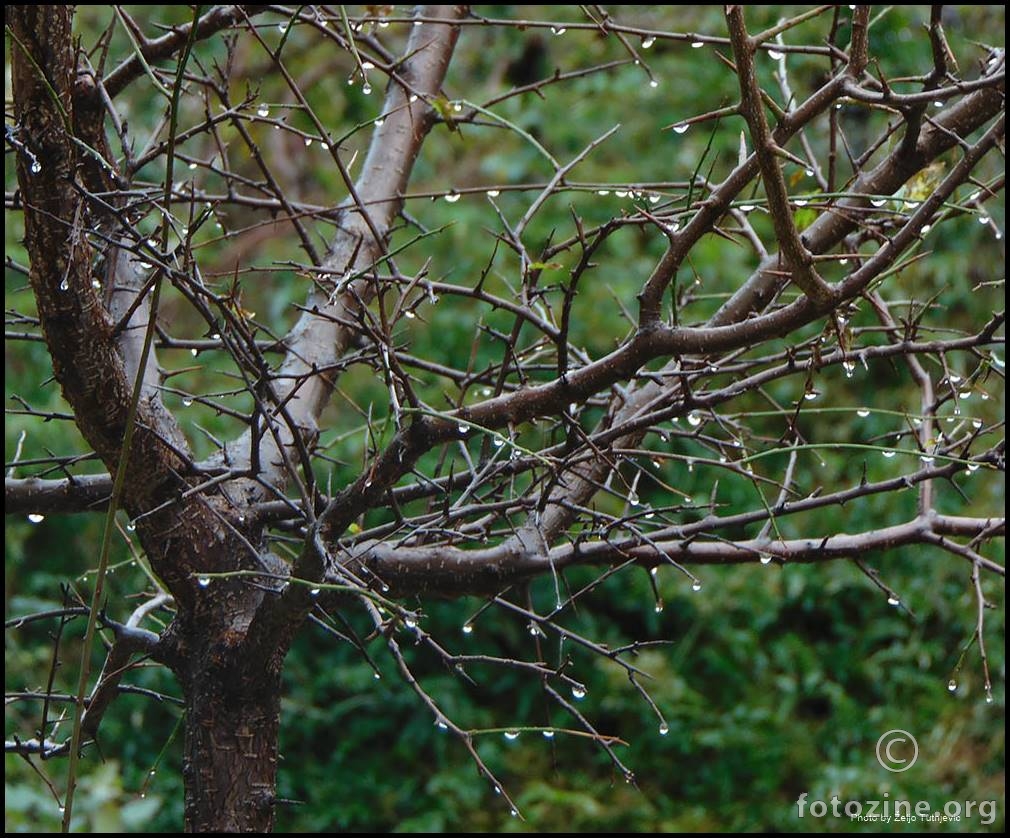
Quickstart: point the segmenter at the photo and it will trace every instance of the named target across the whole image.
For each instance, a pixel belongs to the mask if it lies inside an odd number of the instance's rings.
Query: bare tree
[[[7,224],[23,225],[26,265],[8,252],[7,272],[29,277],[35,308],[8,312],[7,340],[44,341],[70,415],[16,408],[41,420],[71,419],[108,474],[77,474],[74,460],[7,455],[6,513],[37,516],[86,511],[106,515],[106,531],[89,597],[56,614],[21,615],[12,623],[79,616],[88,622],[72,724],[5,743],[8,753],[65,757],[71,766],[64,825],[70,824],[76,764],[139,654],[171,669],[184,696],[187,829],[266,832],[274,823],[281,671],[294,636],[315,621],[367,652],[359,624],[364,617],[433,721],[453,733],[494,785],[473,741],[412,674],[397,639],[410,636],[463,675],[470,658],[425,631],[416,596],[477,594],[531,631],[530,657],[482,661],[523,671],[630,776],[606,734],[568,700],[585,688],[544,643],[557,638],[615,661],[664,723],[628,648],[612,648],[566,628],[567,615],[596,584],[617,574],[666,571],[699,590],[702,565],[853,561],[895,606],[901,595],[866,563],[869,554],[921,544],[952,555],[977,591],[979,664],[986,673],[983,574],[1004,575],[986,544],[1005,535],[1002,511],[972,504],[972,484],[1004,470],[1003,420],[979,419],[964,400],[1003,393],[1002,310],[983,323],[955,324],[900,282],[901,270],[945,245],[937,230],[972,217],[998,231],[988,206],[1003,193],[1005,53],[997,48],[955,57],[935,6],[924,34],[933,57],[912,76],[896,78],[886,55],[872,53],[870,7],[815,7],[763,31],[749,31],[743,6],[726,6],[724,30],[700,34],[666,29],[661,11],[639,26],[591,5],[574,20],[494,20],[467,6],[423,6],[404,16],[393,8],[198,6],[188,22],[156,29],[115,6],[96,45],[77,43],[72,6],[10,6],[6,14],[12,93],[5,129],[18,187],[6,195]],[[605,125],[588,145],[570,154],[504,115],[503,104],[634,67],[647,87],[660,83],[647,57],[693,50],[734,79],[736,101],[656,122],[657,137],[739,134],[739,152],[707,148],[677,180],[579,180],[577,168],[617,139]],[[451,182],[441,191],[410,192],[411,174],[427,139],[458,132],[516,137],[540,157],[549,175],[536,183]],[[534,41],[564,33],[602,42],[598,63],[535,72],[535,61],[491,79],[499,91],[481,100],[447,75],[459,39],[517,30]],[[442,232],[411,207],[479,198],[490,201],[498,223],[480,275],[443,277],[422,256]],[[615,349],[602,353],[582,344],[580,291],[622,268],[605,254],[613,238],[632,232],[665,249],[649,275],[620,275],[613,310]],[[861,402],[832,401],[838,423],[815,400],[831,381],[906,371],[918,389],[914,405],[893,390],[894,430],[870,439],[860,430]],[[113,538],[138,544],[151,568],[143,603],[122,623],[103,589]],[[854,532],[823,532],[817,512],[912,489],[919,494],[915,514]],[[312,85],[322,79],[385,90],[380,107],[346,133],[328,123]],[[473,318],[471,357],[415,354],[412,343],[441,308]],[[304,284],[293,325],[256,314],[250,301],[283,271]],[[884,476],[862,472],[825,485],[812,466],[826,447],[887,460]],[[544,207],[614,193],[623,199],[602,223],[588,223],[573,205],[567,229],[538,230]],[[345,485],[326,485],[334,439],[352,431],[364,439],[359,473]],[[744,260],[701,287],[691,255],[711,235]],[[235,428],[229,439],[187,437],[179,410],[195,403]],[[315,203],[303,197],[307,166],[337,174],[340,192]],[[1002,295],[1002,268],[950,279],[960,292]],[[195,392],[177,384],[182,356],[228,386]],[[371,370],[387,394],[382,405],[343,386],[359,369]],[[752,506],[727,508],[719,497],[719,479],[752,485]],[[691,498],[677,489],[677,474],[710,473],[708,496]],[[91,679],[88,650],[98,630],[111,638],[103,671]],[[600,568],[596,583],[572,591],[565,572],[578,565]],[[799,56],[819,68],[816,83],[792,78],[788,64]],[[291,242],[284,258],[257,262],[258,247],[271,240]],[[553,591],[553,608],[537,608],[526,587],[537,579]],[[282,103],[263,101],[256,80],[268,76],[286,91]],[[155,613],[172,617],[160,633],[142,626]],[[136,92],[140,87],[155,124],[142,124]],[[320,66],[291,70],[306,49]]]

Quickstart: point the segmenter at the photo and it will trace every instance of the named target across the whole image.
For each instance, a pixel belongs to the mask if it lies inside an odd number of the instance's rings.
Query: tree
[[[8,228],[23,229],[23,250],[7,251],[7,276],[28,276],[32,300],[8,303],[9,339],[44,343],[69,414],[19,399],[25,422],[72,421],[87,448],[74,456],[8,456],[7,515],[103,514],[105,523],[95,575],[57,611],[17,615],[16,628],[45,619],[86,621],[69,720],[7,737],[6,752],[69,762],[64,824],[70,823],[77,766],[138,656],[169,668],[182,691],[187,830],[269,831],[275,819],[282,667],[298,633],[318,624],[370,657],[380,645],[433,722],[458,739],[488,783],[499,786],[469,730],[414,675],[402,641],[414,641],[465,679],[468,667],[492,665],[524,673],[568,718],[556,731],[587,735],[630,780],[613,739],[571,702],[586,693],[568,648],[591,652],[616,664],[667,726],[635,658],[645,644],[617,648],[568,628],[570,613],[601,586],[646,571],[657,597],[677,579],[699,591],[705,565],[853,562],[894,607],[902,596],[868,561],[881,552],[925,546],[962,562],[977,598],[976,657],[990,698],[985,577],[999,578],[1005,524],[997,486],[1004,467],[1003,421],[990,405],[1003,401],[1002,273],[979,263],[944,280],[967,305],[943,307],[916,283],[973,228],[999,232],[1004,126],[1004,50],[949,43],[939,7],[933,7],[916,54],[896,55],[874,42],[870,7],[819,7],[758,29],[739,6],[726,7],[724,28],[702,35],[674,30],[660,9],[632,24],[591,6],[577,22],[492,17],[467,6],[367,7],[358,12],[252,6],[176,7],[163,27],[111,6],[82,43],[71,6],[13,6],[6,21],[13,110],[5,133],[18,184],[7,196]],[[659,67],[695,68],[711,91],[680,82],[648,121],[652,156],[621,155],[619,127],[584,124],[576,95],[629,69],[649,96],[671,86]],[[466,655],[424,628],[422,602],[475,594],[533,637],[522,656]],[[114,538],[142,553],[141,606],[107,597]],[[486,197],[496,226],[479,249],[476,215],[462,234],[449,226],[458,203]],[[518,57],[496,65],[472,47],[456,70],[457,41],[485,37],[518,46]],[[516,108],[540,96],[571,117],[548,124]],[[570,65],[545,45],[562,34],[590,44]],[[887,388],[871,409],[846,381],[869,375]],[[824,528],[825,511],[855,508],[859,527]],[[490,184],[472,154],[511,156]],[[100,675],[90,678],[95,632],[109,636]],[[610,153],[598,175],[582,180],[579,169]],[[193,408],[206,426],[193,435],[184,411]],[[159,613],[170,622],[157,632],[141,624]],[[79,472],[79,460],[99,462],[105,471]]]

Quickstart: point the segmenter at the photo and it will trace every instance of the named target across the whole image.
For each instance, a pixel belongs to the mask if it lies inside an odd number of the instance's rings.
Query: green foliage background
[[[352,649],[311,628],[298,640],[287,665],[280,775],[280,830],[310,831],[877,831],[871,825],[796,816],[796,798],[866,800],[998,801],[996,821],[897,826],[911,831],[1001,831],[1004,823],[1004,710],[1003,589],[993,578],[984,585],[998,607],[987,614],[986,630],[995,701],[985,703],[977,649],[962,654],[974,631],[975,603],[967,567],[936,550],[913,549],[866,557],[903,600],[896,609],[851,565],[705,569],[701,592],[670,575],[658,580],[666,608],[657,613],[646,574],[617,574],[586,598],[567,626],[613,647],[644,639],[667,643],[643,647],[636,663],[654,677],[648,687],[670,726],[668,734],[619,669],[574,647],[565,649],[588,694],[576,705],[601,731],[621,738],[620,755],[636,774],[630,785],[585,738],[527,730],[512,742],[501,735],[502,728],[576,727],[546,703],[536,684],[510,671],[473,668],[471,686],[401,639],[427,689],[462,727],[495,729],[477,740],[480,753],[517,801],[526,820],[513,818],[455,741],[438,729],[374,644],[381,678]],[[736,82],[711,51],[660,41],[647,56],[658,87],[634,64],[505,102],[496,111],[535,136],[562,161],[619,122],[620,134],[579,165],[575,180],[596,186],[689,178],[711,137],[708,129],[677,135],[660,127],[736,100]],[[78,804],[80,830],[175,831],[183,820],[177,707],[126,694],[105,720],[99,749],[91,750]],[[95,516],[65,516],[36,524],[8,519],[5,543],[5,616],[59,606],[64,582],[86,591],[100,524]],[[507,86],[533,37],[537,77],[617,58],[614,41],[586,33],[467,28],[445,87],[447,96],[480,103]],[[896,278],[915,302],[936,296],[931,323],[966,328],[1002,305],[1002,290],[970,293],[1003,259],[1002,244],[970,216],[942,227],[932,255]],[[544,180],[551,170],[531,146],[509,131],[464,126],[460,132],[435,131],[426,144],[411,187],[417,193]],[[659,238],[630,227],[610,239],[577,300],[573,339],[596,357],[612,348],[628,327],[619,314],[663,250]],[[489,264],[497,218],[481,192],[455,202],[416,200],[407,209],[435,234],[400,256],[405,274],[432,260],[431,275],[470,285]],[[874,410],[863,433],[883,438],[901,424],[888,410],[918,401],[903,369],[873,370],[847,381],[839,370],[820,379],[823,410],[808,412],[809,435],[824,441],[849,439],[854,416],[830,408],[862,403]],[[376,116],[379,96],[343,83],[352,68],[347,57],[327,55],[297,26],[287,58],[334,137]],[[285,230],[258,237],[253,230],[243,255],[260,269],[242,277],[243,305],[279,334],[293,322],[305,285],[285,261],[301,258]],[[532,641],[522,623],[493,612],[476,619],[472,635],[460,632],[481,601],[423,602],[424,628],[453,648],[481,654],[530,655]],[[419,357],[473,359],[475,370],[497,357],[498,346],[487,335],[472,347],[476,306],[462,301],[420,308],[402,338]],[[58,827],[58,804],[35,771],[62,785],[62,763],[35,766],[7,756],[5,822],[8,831],[47,831]],[[752,254],[711,236],[694,249],[688,281],[701,280],[701,290],[680,317],[701,322],[753,267]],[[921,72],[930,62],[922,7],[892,7],[873,24],[871,47],[890,75]],[[167,402],[218,437],[235,433],[227,418],[183,400],[224,386],[224,359],[167,353],[169,366],[194,368],[173,377]],[[657,476],[684,493],[674,496],[659,483],[641,482],[642,502],[659,506],[707,496],[720,476],[720,502],[730,509],[754,503],[752,483],[667,463]],[[589,188],[553,197],[531,227],[530,242],[571,235],[573,210],[590,226],[633,206],[632,200]],[[5,396],[20,395],[36,408],[65,412],[42,344],[16,344],[5,353]],[[41,689],[54,661],[50,623],[6,632],[6,689]],[[322,440],[331,458],[319,477],[343,486],[362,459],[361,420],[337,398]],[[916,504],[912,491],[818,512],[819,532],[849,531],[904,520]],[[949,12],[948,37],[964,68],[983,54],[974,43],[1004,36],[1003,6],[964,6]],[[86,452],[71,424],[6,417],[6,460],[27,430],[23,457]],[[723,35],[721,8],[639,6],[614,10],[621,23]],[[840,485],[887,474],[889,460],[823,449],[804,462],[810,484]],[[248,72],[231,93],[267,103],[291,125],[308,131],[305,114],[281,109],[290,97],[241,38],[236,53]],[[339,177],[317,148],[290,149],[299,199],[332,204],[344,196]],[[889,775],[873,758],[879,735],[900,727],[917,737],[921,755],[913,771]],[[111,578],[110,607],[117,618],[130,613],[129,595],[143,586],[142,567],[124,545]],[[1003,475],[988,472],[963,485],[976,515],[1003,510]],[[486,6],[481,15],[578,21],[578,7]],[[351,369],[341,386],[361,403],[385,404],[385,390],[369,369]],[[142,138],[160,107],[139,83],[125,95],[131,125]],[[720,126],[713,140],[714,179],[735,164],[740,124]],[[990,379],[970,408],[991,423],[1003,420],[1003,381]],[[70,624],[60,650],[55,689],[69,690],[81,626]],[[32,735],[42,713],[37,703],[7,707],[5,735]],[[820,83],[824,61],[800,55],[788,61],[800,97]],[[517,262],[501,252],[493,262],[488,287],[504,294],[517,283]],[[236,260],[208,228],[201,256],[224,277]],[[109,7],[82,6],[77,17],[85,45],[109,22]],[[7,271],[6,308],[33,309],[23,279]],[[131,682],[176,695],[171,678],[154,666],[133,674]],[[496,202],[508,218],[519,218],[536,192],[505,191]],[[748,12],[751,28],[774,24],[787,7],[756,7]],[[180,302],[169,300],[163,314],[180,334],[193,325]],[[846,129],[872,138],[881,125],[846,111]],[[7,256],[24,262],[15,215],[5,230]],[[283,153],[286,133],[254,125],[263,144]],[[455,404],[479,394],[428,390],[430,403]],[[799,43],[824,37],[815,21],[786,37]],[[164,7],[153,14],[166,23],[188,19],[186,7]],[[196,49],[205,64],[224,56],[220,41]],[[533,584],[533,601],[551,601],[552,582]],[[1001,231],[1005,221],[1001,198],[987,207]],[[183,151],[202,161],[214,153],[197,142]],[[785,382],[774,395],[786,404],[798,397]],[[568,577],[573,590],[593,578],[582,570]],[[364,149],[369,132],[359,130],[346,145]],[[5,160],[6,189],[14,188],[11,154]],[[219,217],[228,230],[253,218]],[[417,230],[402,230],[393,247],[409,242]],[[680,439],[681,454],[702,456]],[[77,473],[100,470],[85,460]]]

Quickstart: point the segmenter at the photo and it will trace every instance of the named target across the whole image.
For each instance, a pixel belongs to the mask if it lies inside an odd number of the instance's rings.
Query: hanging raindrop
[[[270,112],[269,106],[266,103],[260,104],[257,110],[257,115],[262,118],[265,118],[269,116]]]
[[[865,418],[869,416],[871,411],[867,408],[861,408],[856,411],[857,415],[861,418]]]
[[[664,721],[659,725],[659,734],[662,736],[666,736],[669,732],[670,729],[668,723]]]
[[[675,133],[679,134],[683,134],[690,128],[689,124],[685,123],[678,123],[673,126],[672,129]]]
[[[506,740],[513,741],[519,738],[520,734],[519,730],[508,730],[504,732],[504,737]]]
[[[581,685],[576,685],[572,687],[571,693],[573,697],[577,700],[581,700],[586,697],[587,692],[585,687]]]
[[[36,524],[41,522],[45,520],[45,516],[43,514],[35,513],[31,513],[26,517],[29,521]]]
[[[652,47],[655,42],[655,38],[651,36],[642,39],[641,45],[643,49],[648,49]]]
[[[900,599],[893,596],[889,596],[887,600],[888,605],[893,607],[897,607],[900,603]]]

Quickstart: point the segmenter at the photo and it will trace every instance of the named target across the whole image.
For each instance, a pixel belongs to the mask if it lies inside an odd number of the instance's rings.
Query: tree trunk
[[[185,744],[184,748],[185,826],[187,832],[269,832],[273,829],[277,762],[281,679],[280,673],[248,665],[240,649],[219,649],[195,655],[198,661],[191,664],[182,680],[185,694]]]

